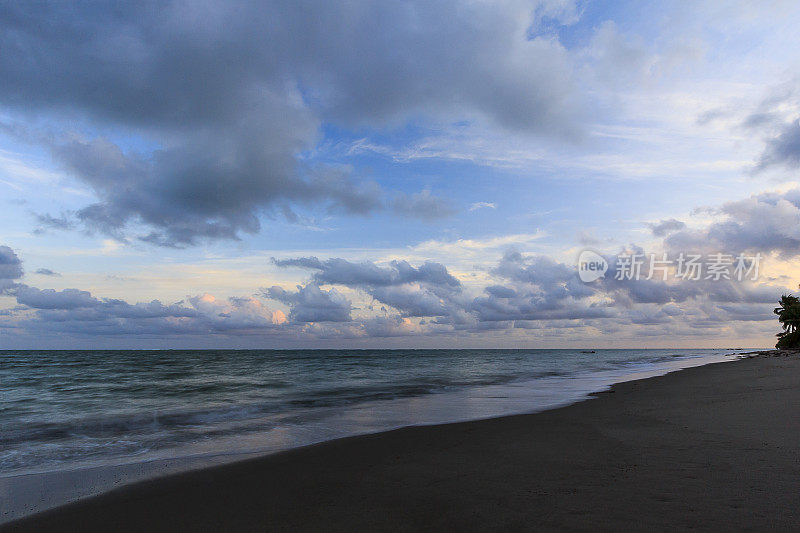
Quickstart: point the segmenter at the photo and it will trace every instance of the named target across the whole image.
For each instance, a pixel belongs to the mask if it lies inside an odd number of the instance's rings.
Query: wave
[[[707,355],[712,351],[599,350],[589,355],[575,350],[394,350],[386,351],[314,351],[46,352],[0,352],[0,380],[5,388],[0,407],[0,472],[61,462],[132,456],[220,438],[243,436],[285,427],[308,428],[313,422],[361,405],[388,405],[395,401],[465,391],[524,385],[522,407],[543,399],[535,394],[541,388],[551,395],[564,394],[547,388],[547,380],[580,380],[609,370],[654,367],[683,358]],[[507,398],[503,388],[479,397],[483,400]],[[457,416],[460,405],[446,406]]]

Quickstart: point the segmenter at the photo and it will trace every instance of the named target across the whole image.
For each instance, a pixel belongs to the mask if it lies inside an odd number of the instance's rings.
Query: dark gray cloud
[[[654,304],[662,306],[668,304],[685,302],[701,295],[703,290],[701,281],[667,282],[659,277],[660,273],[654,270],[654,274],[650,277],[650,267],[651,255],[646,253],[641,247],[631,246],[625,249],[621,249],[618,255],[604,257],[610,266],[605,276],[591,285],[613,300],[614,304],[624,309],[632,309],[638,304]],[[642,262],[639,272],[633,279],[617,275],[619,268],[618,261],[620,256],[631,254],[638,256]]]
[[[9,246],[0,245],[0,288],[2,288],[2,282],[9,282],[21,278],[23,275],[22,263],[14,251]]]
[[[546,256],[526,256],[514,249],[505,253],[492,272],[500,276],[511,280],[541,285],[558,285],[574,278],[575,273],[573,269]]]
[[[91,308],[101,305],[101,301],[93,297],[90,292],[76,289],[66,289],[59,291],[51,289],[40,289],[33,287],[25,286],[21,286],[14,289],[13,293],[16,297],[18,303],[35,309],[47,309],[70,310],[80,308]]]
[[[699,279],[673,279],[663,280],[661,272],[655,269],[650,277],[650,268],[651,254],[645,254],[641,248],[633,247],[621,253],[640,254],[642,262],[639,279],[617,279],[619,255],[605,257],[609,264],[609,270],[605,277],[592,284],[604,295],[613,300],[616,309],[633,309],[640,304],[652,304],[660,307],[669,306],[676,310],[675,304],[695,305],[701,302],[710,302],[734,304],[766,304],[776,301],[782,292],[788,292],[787,288],[750,280],[746,275],[742,274],[745,279],[739,281],[734,273],[729,279],[706,279],[707,272],[702,273]],[[674,261],[680,252],[674,251],[668,258]],[[704,263],[709,260],[709,256],[700,256]],[[660,260],[658,253],[654,259]]]
[[[89,229],[123,239],[129,222],[140,222],[157,229],[139,238],[150,243],[167,246],[194,245],[198,239],[236,239],[239,232],[255,233],[260,230],[259,212],[279,199],[307,203],[318,201],[327,203],[329,208],[355,214],[367,214],[381,206],[380,192],[376,185],[353,182],[347,174],[338,169],[310,168],[301,175],[292,150],[279,145],[288,138],[278,132],[281,141],[271,142],[258,131],[243,133],[241,139],[230,139],[224,154],[219,153],[220,134],[197,140],[184,147],[158,151],[151,157],[126,154],[116,145],[104,139],[71,138],[54,146],[54,157],[71,172],[90,185],[101,201],[78,210],[73,217]],[[63,216],[58,217],[39,216],[39,222],[45,226],[69,228],[75,223]]]
[[[613,273],[600,282],[605,292],[612,297],[615,303],[623,307],[632,307],[636,304],[657,304],[662,305],[670,303],[680,303],[701,295],[703,288],[700,282],[668,283],[658,279],[616,280]],[[646,276],[646,270],[643,270],[642,276]]]
[[[273,259],[273,263],[282,267],[299,267],[318,271],[313,274],[312,279],[319,284],[338,284],[353,287],[376,286],[394,286],[409,283],[429,283],[434,285],[455,288],[460,288],[461,284],[458,279],[452,276],[444,265],[434,262],[426,262],[415,268],[406,261],[391,261],[385,268],[368,261],[356,263],[340,258],[334,258],[322,261],[315,257],[304,257],[284,260]]]
[[[793,189],[782,193],[772,192],[755,195],[743,200],[728,203],[717,209],[712,209],[710,213],[719,216],[720,220],[698,229],[685,229],[671,234],[664,240],[667,247],[675,252],[710,251],[730,254],[749,253],[777,253],[785,258],[791,258],[800,254],[800,189]]]
[[[312,282],[316,284],[334,284],[360,289],[376,300],[397,310],[404,317],[447,316],[449,321],[459,321],[459,315],[463,315],[464,299],[461,293],[462,287],[458,279],[451,275],[445,266],[439,263],[427,262],[416,268],[406,261],[392,261],[386,266],[379,266],[371,262],[354,263],[343,259],[337,258],[321,261],[315,257],[307,257],[287,260],[272,260],[276,265],[286,267],[298,267],[316,270],[312,277]]]
[[[196,310],[180,304],[165,305],[156,300],[148,303],[130,304],[122,300],[95,297],[88,291],[71,288],[61,290],[41,289],[24,285],[18,285],[7,292],[16,298],[18,304],[37,311],[49,320],[70,320],[80,317],[84,320],[100,320],[108,318],[126,318],[126,319],[195,317],[199,314]]]
[[[451,315],[454,303],[449,293],[442,294],[446,291],[438,291],[433,288],[407,285],[405,286],[373,287],[367,290],[368,294],[381,303],[388,305],[398,310],[403,317],[438,317]]]
[[[261,291],[265,297],[282,302],[290,307],[290,320],[295,323],[316,322],[348,322],[352,319],[350,315],[352,307],[351,302],[335,289],[325,290],[314,284],[309,284],[293,292],[289,292],[278,286],[274,286]]]
[[[492,273],[508,281],[508,285],[493,285],[484,289],[487,295],[475,298],[469,305],[469,310],[474,313],[479,321],[518,321],[605,318],[614,316],[613,310],[605,305],[582,301],[597,292],[596,286],[585,284],[580,281],[574,268],[555,261],[545,256],[526,256],[516,251],[510,251],[505,253]]]
[[[51,131],[20,134],[49,148],[58,164],[91,188],[99,201],[75,212],[75,218],[89,229],[124,238],[140,225],[150,228],[135,235],[158,245],[181,246],[209,239],[228,239],[259,231],[261,214],[282,211],[287,202],[363,215],[381,207],[379,188],[338,167],[308,166],[300,155],[316,147],[324,122],[348,128],[393,126],[414,119],[486,121],[506,129],[562,138],[581,135],[576,114],[582,105],[566,52],[550,38],[530,38],[535,4],[462,4],[457,2],[341,3],[310,0],[295,2],[188,3],[184,2],[60,4],[4,3],[0,8],[0,105],[18,122],[6,124],[6,132],[18,132],[29,117],[47,116]],[[446,205],[424,193],[395,199],[392,207],[401,214],[429,218],[448,214]],[[73,221],[43,218],[41,224],[68,227]]]
[[[499,5],[415,2],[399,4],[338,4],[310,0],[295,2],[262,2],[191,4],[175,1],[158,5],[97,3],[69,8],[56,4],[36,9],[23,3],[3,5],[4,47],[7,51],[0,66],[6,80],[1,93],[8,105],[54,108],[82,108],[109,119],[149,126],[153,124],[197,128],[248,110],[260,112],[248,98],[261,90],[280,95],[285,86],[299,81],[308,87],[319,110],[350,122],[401,119],[420,112],[479,112],[509,126],[550,133],[570,128],[570,74],[557,46],[548,39],[528,39],[536,2]]]
[[[792,169],[800,168],[800,120],[796,120],[787,124],[783,127],[778,135],[768,140],[764,151],[760,158],[757,166],[757,170],[763,169],[774,166],[783,166]]]
[[[572,302],[555,305],[541,298],[535,293],[529,293],[513,299],[505,299],[493,297],[477,297],[472,304],[471,310],[476,313],[477,317],[481,322],[508,321],[556,320],[570,320],[611,318],[616,316],[616,312],[608,306],[598,305],[576,305]]]
[[[574,267],[557,262],[549,257],[540,255],[526,256],[517,251],[509,251],[504,254],[496,267],[492,270],[493,274],[524,285],[535,287],[547,301],[551,302],[568,298],[581,299],[592,295],[596,292],[591,286],[580,282]]]
[[[647,225],[650,229],[653,235],[657,237],[663,237],[672,232],[686,228],[686,223],[673,218],[668,219],[664,219],[654,223],[647,223]]]

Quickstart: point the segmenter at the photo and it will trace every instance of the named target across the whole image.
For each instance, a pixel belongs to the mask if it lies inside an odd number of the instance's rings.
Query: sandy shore
[[[593,400],[542,413],[455,424],[412,428],[339,440],[256,459],[143,482],[0,527],[3,531],[304,530],[352,530],[619,529],[786,529],[800,526],[800,357],[762,357],[684,370],[665,376],[620,384]]]

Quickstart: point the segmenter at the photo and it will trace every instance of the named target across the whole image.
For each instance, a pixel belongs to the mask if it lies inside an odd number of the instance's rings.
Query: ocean
[[[594,353],[571,350],[228,350],[98,351],[1,351],[0,360],[0,477],[148,461],[157,459],[269,452],[351,435],[380,431],[410,425],[449,422],[540,410],[574,402],[612,383],[704,363],[733,359],[723,350],[598,350]]]

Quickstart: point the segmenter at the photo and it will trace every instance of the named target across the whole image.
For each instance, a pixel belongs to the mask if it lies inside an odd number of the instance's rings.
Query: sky
[[[347,348],[770,347],[778,330],[772,310],[781,294],[796,291],[800,275],[800,75],[800,5],[790,1],[611,2],[554,0],[522,1],[297,2],[1,3],[0,13],[0,348]],[[744,259],[752,275],[713,277],[708,263],[715,254]],[[605,276],[587,283],[578,276],[579,255],[589,249],[608,264]],[[699,254],[706,269],[697,280],[679,276],[677,257]],[[625,278],[623,257],[643,257],[642,278]],[[655,257],[671,263],[663,275],[653,270]]]

